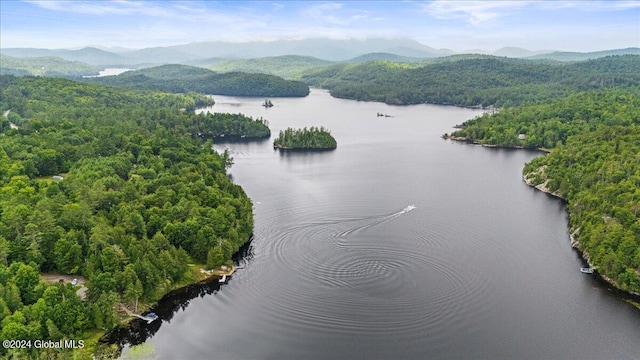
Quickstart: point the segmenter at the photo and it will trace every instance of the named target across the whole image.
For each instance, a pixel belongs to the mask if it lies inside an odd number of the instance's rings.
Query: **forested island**
[[[485,115],[466,122],[462,129],[453,133],[452,138],[496,146],[536,148],[549,148],[551,153],[536,158],[524,167],[523,176],[529,184],[566,200],[573,243],[604,278],[620,289],[636,294],[640,293],[640,96],[640,86],[626,89],[617,88],[579,93],[544,104],[530,105],[506,109],[495,115]]]
[[[640,55],[615,56],[580,62],[566,63],[543,60],[538,61],[479,55],[456,55],[419,63],[401,63],[385,61],[371,61],[359,64],[339,64],[308,72],[300,78],[309,85],[329,89],[332,96],[347,99],[384,102],[388,104],[413,104],[426,103],[478,107],[505,107],[534,102],[538,103],[569,95],[574,92],[611,87],[626,87],[640,84]]]
[[[0,137],[0,303],[1,338],[6,339],[38,340],[85,339],[85,349],[74,350],[74,356],[89,358],[99,337],[124,319],[123,306],[139,312],[171,290],[199,280],[199,270],[229,263],[232,254],[251,238],[253,226],[252,203],[241,188],[227,179],[226,170],[232,162],[227,153],[219,154],[211,150],[212,142],[191,135],[198,129],[216,129],[215,121],[231,124],[238,118],[243,125],[247,119],[240,115],[198,115],[186,110],[210,99],[203,95],[142,92],[76,82],[62,79],[0,76],[0,109],[22,120],[18,129],[3,125]],[[0,349],[1,357],[66,357],[57,349],[5,349]],[[68,274],[87,279],[85,296],[77,292],[80,287],[68,283],[42,281],[41,273]]]
[[[234,96],[289,97],[303,97],[309,95],[309,86],[299,81],[285,80],[279,77],[265,74],[236,72],[224,73],[216,73],[207,69],[184,65],[164,65],[156,67],[127,72],[114,76],[83,79],[82,81],[138,90],[148,90],[179,93],[194,92],[208,94]]]
[[[273,141],[274,148],[288,150],[301,150],[305,149],[314,150],[328,150],[337,148],[337,143],[334,137],[329,133],[331,132],[323,127],[316,127],[306,128],[298,129],[288,128],[284,131],[280,131],[279,136]]]

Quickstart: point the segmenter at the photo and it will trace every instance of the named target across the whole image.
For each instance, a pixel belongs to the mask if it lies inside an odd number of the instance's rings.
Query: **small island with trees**
[[[274,141],[274,149],[295,150],[332,150],[337,147],[337,143],[334,137],[329,133],[331,132],[323,127],[316,127],[298,129],[288,128],[284,131],[280,131],[279,136]]]

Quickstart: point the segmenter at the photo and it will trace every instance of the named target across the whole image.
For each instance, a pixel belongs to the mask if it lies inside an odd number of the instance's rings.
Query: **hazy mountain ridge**
[[[254,41],[241,43],[219,42],[221,41],[211,42],[193,43],[169,47],[198,56],[205,57],[250,58],[289,55],[312,56],[323,60],[342,61],[368,53],[377,52],[387,52],[391,49],[398,48],[399,55],[407,55],[401,52],[413,51],[418,52],[423,56],[440,56],[443,52],[410,39],[369,39],[363,40],[351,39],[343,40],[319,38],[312,38],[300,40]]]
[[[551,51],[533,51],[526,49],[518,47],[512,47],[508,46],[499,49],[493,52],[491,55],[508,57],[523,58],[549,53]]]
[[[0,54],[23,58],[56,56],[71,61],[80,61],[91,65],[133,67],[175,63],[186,64],[199,64],[210,59],[218,58],[230,60],[264,58],[291,55],[311,57],[326,61],[345,61],[369,54],[384,53],[410,58],[432,58],[453,55],[457,53],[448,49],[436,49],[413,40],[404,38],[394,39],[369,39],[363,40],[351,39],[343,40],[320,38],[311,39],[266,41],[236,42],[213,41],[209,42],[196,42],[180,45],[161,47],[152,47],[140,49],[86,47],[79,49],[0,48]],[[472,50],[462,53],[474,53],[521,58],[546,59],[565,61],[575,61],[593,59],[613,55],[640,54],[640,47],[590,52],[533,51],[517,47],[504,47],[492,53],[480,50]]]
[[[535,55],[526,58],[530,59],[547,59],[561,61],[579,61],[590,60],[609,56],[622,55],[640,55],[640,48],[636,47],[630,47],[630,48],[607,50],[603,51],[580,53],[582,52],[563,52],[557,51],[549,53]]]
[[[70,61],[77,61],[85,63],[89,65],[100,65],[104,66],[115,65],[123,65],[127,63],[127,59],[119,54],[98,49],[94,47],[86,47],[78,50],[58,49],[47,49],[25,48],[14,48],[0,49],[0,54],[20,58],[54,57],[58,57]]]
[[[297,79],[318,69],[341,63],[361,63],[369,61],[385,61],[403,63],[432,63],[456,61],[463,58],[476,58],[486,56],[527,59],[545,63],[582,61],[614,55],[640,54],[640,47],[592,52],[553,52],[533,51],[517,47],[504,47],[490,54],[480,50],[457,54],[447,49],[435,49],[410,39],[393,39],[341,40],[316,38],[300,40],[256,41],[240,43],[222,42],[197,42],[181,45],[138,49],[89,47],[77,49],[0,48],[0,53],[13,59],[0,63],[2,74],[71,77],[95,74],[99,67],[123,67],[140,69],[167,64],[182,64],[202,67],[218,72],[240,72],[269,74],[289,79]],[[65,60],[71,63],[62,64]]]
[[[344,62],[353,63],[380,60],[386,61],[397,62],[420,62],[425,61],[425,58],[398,55],[394,53],[382,52],[372,53],[364,54]]]
[[[368,53],[387,52],[402,56],[421,57],[433,57],[453,54],[453,51],[445,49],[435,49],[410,39],[374,39],[358,40],[354,39],[342,40],[316,38],[314,39],[241,42],[223,42],[219,41],[205,42],[197,42],[181,45],[137,49],[88,47],[74,50],[64,49],[12,48],[0,49],[0,53],[15,57],[34,57],[57,56],[67,60],[80,61],[93,65],[124,66],[134,66],[140,64],[192,63],[210,58],[242,59],[281,56],[288,55],[309,56],[328,61],[345,61]]]

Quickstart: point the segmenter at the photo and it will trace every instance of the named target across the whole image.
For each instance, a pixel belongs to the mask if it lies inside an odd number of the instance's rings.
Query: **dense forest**
[[[639,107],[637,94],[640,87],[626,89],[609,89],[578,93],[546,103],[503,109],[492,115],[487,114],[465,122],[462,128],[451,135],[482,144],[532,148],[552,148],[564,143],[569,136],[595,130],[601,126],[610,126],[617,125],[628,126],[637,121],[638,114],[632,112]]]
[[[337,147],[337,143],[335,139],[325,127],[315,127],[301,129],[296,129],[288,128],[284,131],[280,131],[279,136],[274,141],[274,148],[285,149],[334,149]]]
[[[636,293],[640,292],[640,99],[640,88],[626,89],[609,89],[580,93],[546,104],[530,105],[505,110],[495,115],[485,115],[465,123],[463,129],[453,133],[453,137],[479,143],[503,146],[543,147],[553,148],[549,154],[537,158],[524,167],[524,175],[527,181],[567,200],[570,226],[578,247],[597,270],[619,288]]]
[[[221,73],[216,73],[210,70],[184,65],[164,65],[158,67],[126,72],[121,75],[86,79],[83,81],[131,89],[159,91],[177,93],[196,92],[206,94],[237,96],[286,97],[303,97],[309,95],[309,87],[302,82],[283,79],[273,75],[239,72]]]
[[[446,104],[463,106],[504,107],[536,102],[543,102],[564,96],[574,92],[602,88],[640,85],[640,55],[615,56],[582,62],[565,63],[504,58],[489,56],[454,56],[450,58],[438,58],[423,64],[374,61],[361,64],[341,64],[317,70],[303,76],[302,80],[311,85],[329,89],[332,96],[349,99],[384,102],[390,104],[414,104],[423,103]]]
[[[242,114],[216,113],[208,113],[192,117],[195,123],[194,127],[198,130],[197,134],[202,137],[209,138],[244,138],[248,139],[253,138],[266,138],[270,137],[270,131],[268,127],[268,121],[261,118],[255,119],[247,117]]]
[[[192,136],[195,124],[214,121],[217,117],[184,111],[209,98],[204,96],[141,92],[75,82],[62,79],[2,76],[0,80],[0,110],[16,114],[23,120],[19,128],[3,127],[0,136],[0,336],[4,339],[85,339],[100,329],[109,329],[120,322],[116,309],[123,303],[135,311],[139,303],[150,304],[172,289],[195,280],[195,271],[188,264],[211,267],[228,263],[233,253],[250,238],[253,225],[252,204],[241,188],[228,179],[225,171],[232,162],[227,153],[219,154],[213,151],[211,142]],[[46,283],[40,278],[43,272],[80,275],[87,279],[86,302],[75,292],[79,289],[68,283]],[[0,355],[63,357],[56,349],[9,350],[1,348]]]
[[[260,73],[268,74],[281,77],[287,79],[299,79],[304,73],[317,68],[334,64],[333,62],[308,56],[284,55],[286,56],[279,56],[258,58],[246,59],[214,59],[198,62],[198,65],[212,70],[218,72],[237,72]]]

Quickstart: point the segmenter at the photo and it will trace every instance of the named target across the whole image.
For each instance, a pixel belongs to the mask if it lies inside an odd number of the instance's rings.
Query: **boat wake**
[[[360,220],[369,220],[368,222],[362,225],[354,227],[338,233],[335,237],[344,237],[349,235],[369,228],[375,226],[379,225],[396,218],[411,211],[417,207],[412,204],[399,211],[389,214],[382,215],[375,217],[369,217]]]

